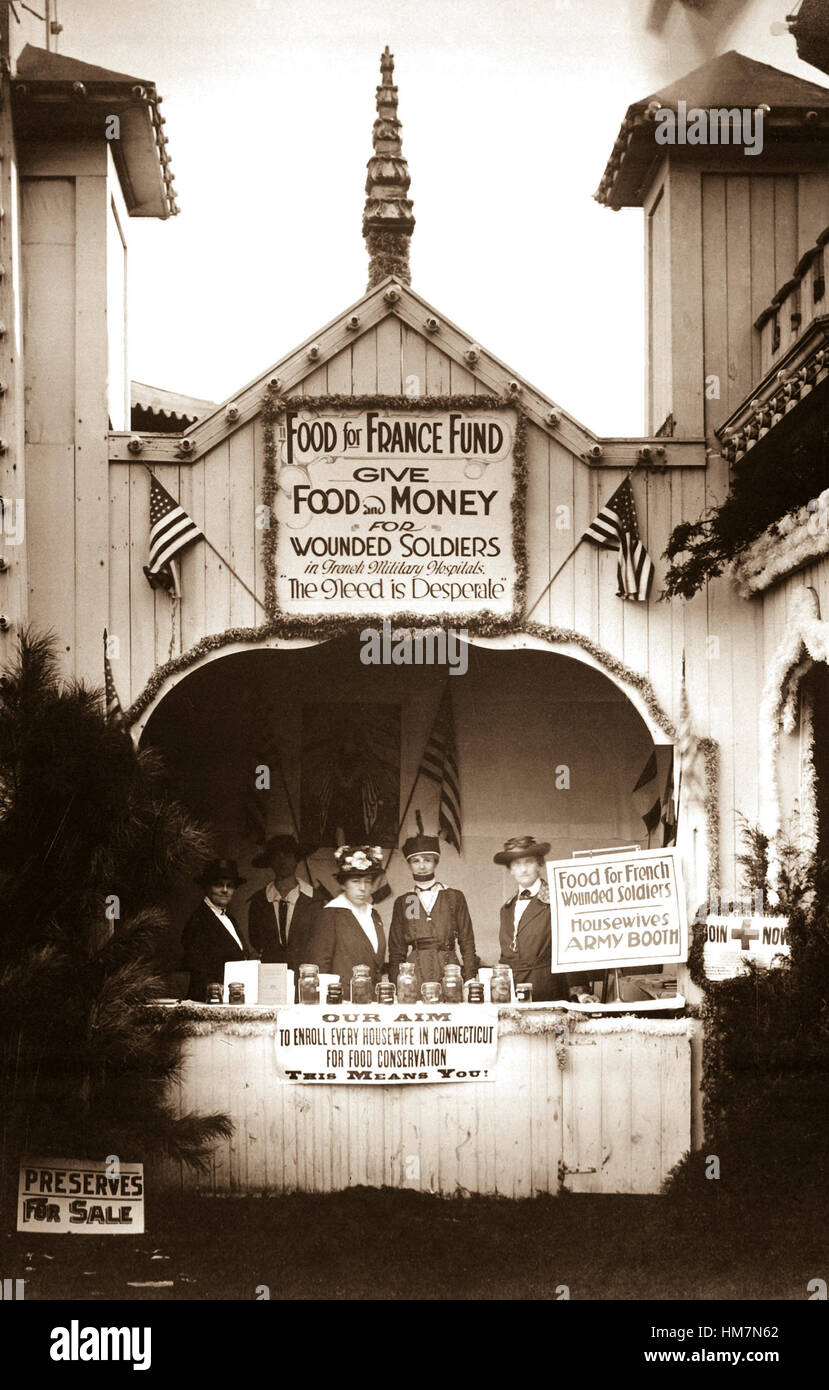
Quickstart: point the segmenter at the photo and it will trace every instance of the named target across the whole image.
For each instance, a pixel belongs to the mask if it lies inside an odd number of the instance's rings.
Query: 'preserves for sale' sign
[[[283,1082],[313,1083],[388,1084],[490,1080],[496,1057],[498,1010],[484,1005],[360,1007],[349,1005],[340,1010],[322,1006],[302,1006],[279,1014],[276,1037],[277,1066]]]
[[[560,861],[547,861],[552,917],[552,970],[580,969],[594,965],[607,968],[685,961],[689,950],[684,888],[676,849],[668,848]]]
[[[114,1155],[105,1161],[69,1159],[25,1159],[20,1164],[17,1231],[34,1231],[97,1234],[136,1234],[144,1232],[144,1173],[142,1163],[122,1163]]]

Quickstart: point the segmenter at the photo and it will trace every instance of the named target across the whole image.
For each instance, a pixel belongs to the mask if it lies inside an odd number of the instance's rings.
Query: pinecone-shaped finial
[[[393,55],[387,46],[380,59],[381,83],[376,90],[377,117],[373,129],[373,155],[367,164],[366,199],[363,217],[363,233],[369,254],[369,290],[388,275],[393,275],[406,284],[410,283],[409,242],[415,223],[411,200],[407,197],[410,181],[407,163],[402,154],[401,125],[397,115],[397,87],[393,84],[394,62]]]

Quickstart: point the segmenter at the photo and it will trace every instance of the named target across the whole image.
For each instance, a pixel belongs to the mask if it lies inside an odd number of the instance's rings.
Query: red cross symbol
[[[739,939],[741,950],[749,950],[750,940],[759,938],[760,933],[758,929],[753,929],[749,928],[748,921],[744,920],[740,927],[732,927],[731,934],[732,939]]]

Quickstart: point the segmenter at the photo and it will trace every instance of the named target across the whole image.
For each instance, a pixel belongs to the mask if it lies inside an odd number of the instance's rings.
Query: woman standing
[[[380,979],[386,952],[386,938],[381,918],[372,905],[372,894],[382,870],[383,853],[381,847],[359,846],[343,846],[335,850],[336,878],[344,891],[320,909],[310,945],[309,961],[318,965],[321,972],[339,975],[343,986],[343,998],[350,998],[351,974],[355,965],[367,965],[371,969],[372,989]]]
[[[237,922],[228,909],[237,888],[246,882],[238,873],[235,859],[219,858],[209,862],[196,882],[203,890],[204,897],[185,925],[182,938],[183,969],[190,972],[189,998],[204,1003],[208,982],[223,983],[225,963],[248,959],[252,954],[243,940]]]

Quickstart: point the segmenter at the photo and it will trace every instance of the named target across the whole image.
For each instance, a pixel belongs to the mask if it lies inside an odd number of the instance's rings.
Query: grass
[[[809,1279],[826,1276],[829,1199],[819,1177],[763,1199],[751,1183],[741,1192],[739,1173],[731,1190],[717,1183],[689,1184],[676,1196],[568,1195],[519,1201],[480,1197],[445,1199],[403,1190],[354,1188],[338,1194],[295,1194],[258,1198],[149,1198],[149,1233],[143,1237],[7,1235],[2,1271],[26,1280],[25,1299],[256,1299],[258,1286],[267,1285],[273,1298],[296,1300],[333,1299],[556,1299],[563,1284],[577,1300],[775,1299],[804,1300]],[[167,1287],[146,1287],[148,1281],[171,1281]]]

